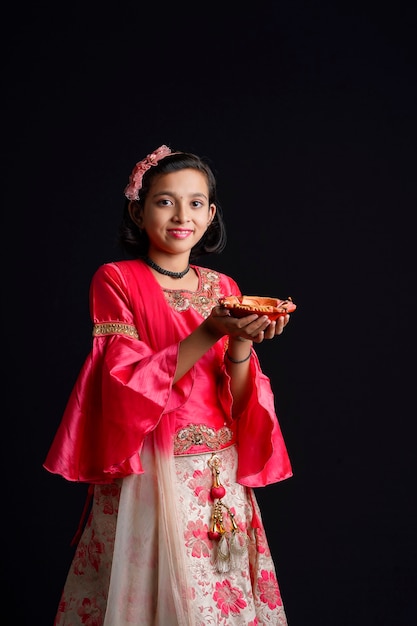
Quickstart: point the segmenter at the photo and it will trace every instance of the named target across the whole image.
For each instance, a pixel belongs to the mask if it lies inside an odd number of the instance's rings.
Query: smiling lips
[[[193,233],[193,230],[187,229],[171,229],[167,231],[169,232],[169,233],[172,237],[180,239],[184,239]]]

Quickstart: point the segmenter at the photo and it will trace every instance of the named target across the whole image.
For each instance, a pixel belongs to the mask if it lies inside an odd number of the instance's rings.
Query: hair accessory
[[[146,256],[144,259],[145,263],[159,273],[170,277],[176,279],[180,279],[186,275],[190,269],[189,263],[184,270],[180,272],[174,272],[163,268],[154,262],[153,260]]]
[[[156,165],[158,161],[172,153],[171,149],[166,145],[162,145],[150,154],[144,159],[138,162],[135,166],[129,178],[129,182],[124,191],[125,196],[130,200],[139,200],[139,191],[142,186],[142,179],[145,172],[152,167]]]

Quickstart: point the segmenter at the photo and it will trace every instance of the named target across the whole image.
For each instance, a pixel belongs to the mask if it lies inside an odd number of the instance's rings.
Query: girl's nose
[[[183,223],[189,220],[187,208],[185,204],[178,204],[176,210],[174,217],[174,220],[180,223]]]

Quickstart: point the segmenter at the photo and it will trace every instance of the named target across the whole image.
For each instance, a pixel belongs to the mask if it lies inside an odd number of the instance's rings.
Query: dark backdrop
[[[51,625],[73,551],[69,546],[84,503],[85,487],[46,473],[42,465],[77,374],[90,346],[88,287],[97,265],[121,256],[114,242],[123,206],[123,191],[133,164],[162,143],[208,156],[216,170],[229,239],[225,253],[200,260],[235,277],[244,292],[293,298],[298,307],[283,337],[257,348],[266,373],[271,377],[282,428],[293,464],[294,478],[258,491],[290,626],[411,626],[416,617],[415,372],[415,305],[416,113],[415,16],[413,3],[376,5],[294,0],[227,6],[232,3],[92,3],[17,3],[3,22],[3,152],[3,356],[5,408],[3,422],[3,607],[10,606],[13,625]]]

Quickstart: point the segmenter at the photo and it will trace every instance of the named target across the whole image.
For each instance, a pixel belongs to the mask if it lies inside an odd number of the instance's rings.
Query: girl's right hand
[[[212,310],[208,318],[203,323],[211,334],[216,335],[219,339],[225,335],[233,337],[240,337],[258,343],[262,342],[264,338],[264,333],[272,323],[266,315],[259,316],[255,313],[241,318],[233,317],[228,309],[220,306],[215,306]]]

